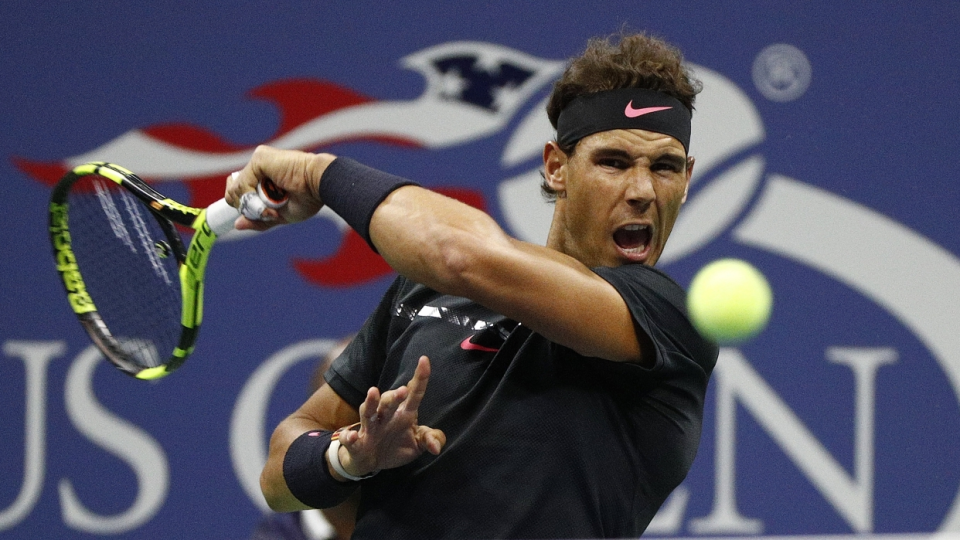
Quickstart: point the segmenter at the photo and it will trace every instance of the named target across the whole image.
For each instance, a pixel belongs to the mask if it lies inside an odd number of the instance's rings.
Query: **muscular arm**
[[[392,192],[375,210],[370,225],[370,235],[373,243],[391,266],[400,273],[437,291],[469,298],[525,325],[555,342],[583,354],[615,361],[652,363],[641,354],[641,340],[648,351],[646,335],[638,335],[628,308],[622,298],[612,286],[575,259],[551,249],[511,238],[485,213],[455,200],[416,186],[404,186]],[[235,205],[243,192],[253,190],[258,178],[269,177],[277,184],[290,192],[291,200],[277,217],[279,223],[303,220],[316,213],[322,205],[317,193],[323,173],[335,157],[329,154],[313,154],[259,147],[241,175],[229,182],[226,197]],[[274,224],[239,219],[238,228],[267,228]]]
[[[414,186],[406,186],[393,191],[375,211],[370,226],[371,240],[389,264],[400,273],[441,292],[466,297],[522,323],[553,341],[585,355],[616,361],[641,361],[641,349],[630,312],[619,293],[608,283],[575,259],[551,249],[511,238],[485,213],[434,192]],[[603,324],[585,324],[592,321]]]

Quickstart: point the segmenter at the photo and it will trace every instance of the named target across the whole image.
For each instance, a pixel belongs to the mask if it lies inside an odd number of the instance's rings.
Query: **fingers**
[[[254,191],[259,180],[253,173],[251,164],[249,163],[241,170],[235,171],[227,177],[224,197],[228,204],[235,207],[239,206],[241,197],[246,193]]]
[[[426,451],[434,455],[438,455],[446,443],[446,438],[443,431],[425,426],[419,426],[417,430],[417,439],[418,445],[421,450]]]
[[[242,170],[233,172],[227,178],[224,198],[230,205],[242,210],[244,195],[255,192],[258,180],[252,172],[251,163]],[[242,213],[235,221],[234,228],[238,230],[249,230],[264,231],[277,224],[277,211],[267,208],[261,213],[263,220],[253,220],[248,218]]]
[[[265,209],[261,215],[261,219],[257,220],[252,220],[241,214],[234,223],[234,228],[238,230],[247,230],[264,231],[277,226],[286,224],[287,220],[281,216],[275,209]]]
[[[257,193],[257,186],[263,177],[263,172],[258,174],[254,159],[249,162],[242,170],[231,173],[227,178],[224,199],[231,205],[241,210],[241,216],[234,222],[234,228],[240,230],[251,230],[264,231],[274,226],[287,223],[277,210],[261,203],[257,195],[250,201],[251,194]],[[248,204],[255,205],[251,209]],[[259,214],[259,218],[254,217]]]
[[[261,221],[251,220],[241,215],[235,222],[234,228],[238,230],[247,230],[264,231],[281,224],[279,221]]]
[[[430,374],[430,366],[428,357],[421,355],[413,376],[407,385],[382,393],[375,387],[369,388],[363,403],[358,407],[361,418],[361,429],[373,429],[380,423],[389,422],[399,411],[412,416],[411,421],[415,424],[419,406],[425,394]]]
[[[365,400],[360,406],[359,411],[361,418],[361,424],[365,427],[370,422],[375,421],[378,415],[378,408],[381,397],[379,391],[376,387],[371,387],[368,391]]]
[[[431,371],[429,360],[425,355],[419,358],[413,375],[407,385],[381,393],[376,387],[369,388],[359,408],[360,428],[341,431],[339,438],[346,454],[343,463],[350,473],[397,467],[408,463],[426,451],[437,456],[447,443],[444,431],[426,426],[418,425],[418,410],[426,391]]]
[[[395,414],[399,407],[408,396],[409,392],[408,387],[402,386],[400,388],[385,392],[381,395],[375,387],[369,389],[366,397],[359,410],[362,422],[369,425],[384,420],[388,420]]]
[[[405,410],[417,411],[425,394],[431,371],[429,360],[428,356],[421,356],[419,360],[413,376],[407,386],[409,389],[409,396],[405,405]]]
[[[240,170],[228,175],[224,198],[230,206],[239,207],[243,194],[256,190],[258,183],[265,179],[269,179],[279,188],[287,192],[289,198],[286,205],[278,212],[265,212],[264,215],[275,222],[293,223],[304,220],[316,214],[323,205],[318,193],[319,180],[328,166],[336,157],[330,154],[315,154],[294,150],[272,148],[262,145],[255,149],[248,163]],[[253,229],[259,228],[251,223],[238,220],[237,227]]]
[[[377,415],[378,419],[391,418],[396,412],[398,408],[406,398],[409,392],[408,387],[402,386],[394,390],[384,393],[377,408]]]

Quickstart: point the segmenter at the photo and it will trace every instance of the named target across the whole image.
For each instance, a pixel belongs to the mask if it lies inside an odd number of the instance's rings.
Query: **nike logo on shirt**
[[[473,336],[469,336],[460,343],[461,349],[469,351],[496,352],[500,349],[485,346],[474,343],[470,340],[474,337]]]

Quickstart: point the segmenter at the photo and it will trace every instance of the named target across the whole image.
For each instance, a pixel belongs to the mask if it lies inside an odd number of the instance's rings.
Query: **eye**
[[[658,161],[651,164],[651,170],[655,172],[674,173],[678,173],[682,172],[682,165],[678,163],[671,161]]]
[[[628,168],[630,165],[626,159],[618,157],[602,157],[597,160],[597,164],[600,166],[605,167],[621,170]]]

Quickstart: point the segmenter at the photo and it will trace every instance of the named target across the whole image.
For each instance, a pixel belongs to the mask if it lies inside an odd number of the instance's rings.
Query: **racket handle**
[[[224,199],[220,199],[206,208],[206,222],[215,235],[219,237],[233,229],[235,220],[240,216],[240,212],[235,208],[229,205]]]

